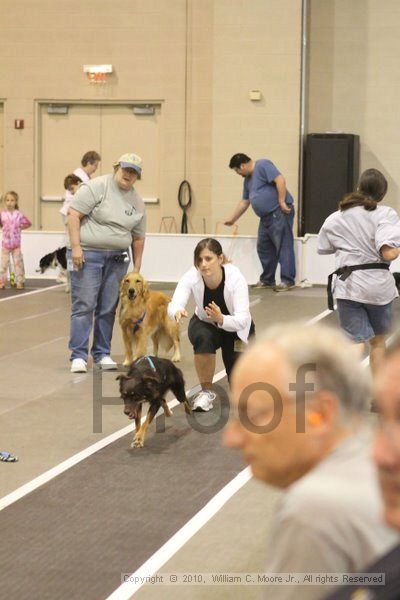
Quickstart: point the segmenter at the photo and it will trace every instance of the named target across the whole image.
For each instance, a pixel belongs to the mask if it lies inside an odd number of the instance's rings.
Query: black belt
[[[354,271],[359,270],[382,269],[389,270],[389,264],[385,263],[366,263],[366,264],[347,266],[342,267],[331,273],[328,277],[327,293],[328,299],[328,307],[330,310],[334,310],[333,296],[332,291],[332,279],[334,275],[338,275],[340,280],[345,281],[350,275]]]

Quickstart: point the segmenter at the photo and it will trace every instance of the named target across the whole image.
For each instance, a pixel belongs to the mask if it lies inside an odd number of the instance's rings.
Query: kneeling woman
[[[169,316],[179,321],[188,314],[185,308],[191,294],[193,294],[196,305],[195,313],[191,318],[188,329],[189,339],[194,348],[195,366],[202,390],[194,400],[193,409],[199,411],[207,411],[211,409],[216,395],[212,390],[212,382],[215,371],[216,357],[216,349],[221,348],[223,361],[229,381],[234,364],[250,335],[255,332],[249,309],[249,299],[247,282],[237,267],[227,262],[219,242],[211,237],[198,242],[194,252],[194,267],[187,271],[179,281],[168,309]]]

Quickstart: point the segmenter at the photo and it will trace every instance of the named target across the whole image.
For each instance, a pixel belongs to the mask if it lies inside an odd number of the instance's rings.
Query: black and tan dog
[[[171,298],[162,292],[149,290],[147,282],[139,273],[132,271],[121,280],[120,291],[119,322],[121,327],[125,349],[125,356],[124,365],[128,366],[136,359],[146,354],[148,338],[151,337],[153,342],[153,355],[158,355],[159,345],[163,345],[167,351],[173,346],[174,351],[172,362],[179,362],[181,357],[180,350],[179,324],[168,317],[167,308]]]
[[[143,447],[147,429],[161,406],[166,416],[170,418],[172,414],[164,397],[168,390],[172,391],[178,401],[184,405],[186,413],[191,413],[191,409],[185,394],[185,385],[182,373],[170,360],[151,356],[143,356],[131,364],[128,374],[122,374],[117,377],[119,381],[120,393],[125,405],[124,412],[129,418],[135,420],[136,429],[131,446],[133,448]],[[145,402],[149,402],[149,407],[145,421],[141,425],[142,407]]]

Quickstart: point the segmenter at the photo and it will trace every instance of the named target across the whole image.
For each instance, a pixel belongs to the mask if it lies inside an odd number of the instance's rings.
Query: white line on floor
[[[0,327],[7,326],[15,323],[19,323],[23,321],[34,319],[64,310],[60,308],[56,308],[42,313],[38,313],[33,315],[1,323],[0,322]]]
[[[58,284],[52,286],[39,289],[29,292],[25,292],[23,293],[10,296],[9,297],[0,299],[0,302],[4,302],[7,301],[21,298],[25,298],[28,296],[40,293],[46,292],[50,290],[59,289],[66,286],[64,285],[66,284]]]
[[[249,304],[250,308],[251,307],[261,302],[261,298],[260,296],[256,296]]]
[[[124,428],[106,437],[66,460],[27,483],[18,488],[9,494],[0,499],[0,511],[49,481],[106,446],[132,431],[132,425],[129,425]]]
[[[245,485],[252,477],[249,466],[242,471],[213,497],[210,501],[179,530],[131,576],[134,577],[145,577],[156,572],[166,563],[168,559],[187,543],[226,503],[229,499]],[[129,599],[143,584],[128,581],[124,583],[109,596],[106,600],[122,600]]]
[[[315,317],[314,317],[307,322],[307,325],[312,325],[318,322],[327,316],[328,316],[334,312],[329,309],[326,309],[326,310],[322,312],[318,315]],[[336,310],[337,306],[338,305],[334,305],[334,309]]]
[[[386,346],[389,347],[394,339],[397,337],[398,337],[398,332],[396,332],[394,333],[386,339]],[[362,364],[362,366],[366,367],[369,365],[370,361],[370,357],[368,356],[364,358],[361,364]]]
[[[102,439],[64,461],[13,491],[7,495],[0,499],[0,511],[59,475],[80,462],[92,455],[98,451],[124,436],[133,431],[135,427],[131,424]],[[223,378],[226,374],[225,370],[222,370],[214,376],[213,382],[216,382]],[[174,398],[167,404],[171,409],[180,403]],[[187,397],[191,395],[196,386],[186,392]],[[162,408],[157,415],[163,413]],[[144,416],[142,420],[143,423],[146,417]]]
[[[44,342],[35,346],[32,346],[16,352],[6,355],[0,356],[0,361],[3,360],[11,358],[9,357],[14,357],[27,352],[31,352],[46,345],[48,345],[58,341],[68,339],[68,337],[66,336],[60,336],[62,337],[55,338],[51,340]]]

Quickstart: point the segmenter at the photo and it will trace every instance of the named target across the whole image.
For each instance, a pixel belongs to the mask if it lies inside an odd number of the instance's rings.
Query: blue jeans
[[[71,359],[80,358],[87,360],[89,348],[89,337],[93,325],[93,342],[91,352],[94,362],[98,362],[105,356],[110,356],[112,334],[117,304],[118,304],[120,282],[127,272],[129,262],[117,262],[114,257],[121,255],[121,251],[84,251],[85,262],[82,269],[70,272],[72,307],[69,348],[71,352]],[[68,251],[67,258],[71,257],[72,252]]]
[[[258,230],[257,251],[263,270],[259,280],[265,283],[271,284],[275,284],[275,273],[279,262],[281,269],[281,282],[287,284],[294,285],[296,273],[295,262],[293,228],[294,214],[294,207],[292,207],[291,212],[287,215],[279,208],[263,217],[261,217]]]

